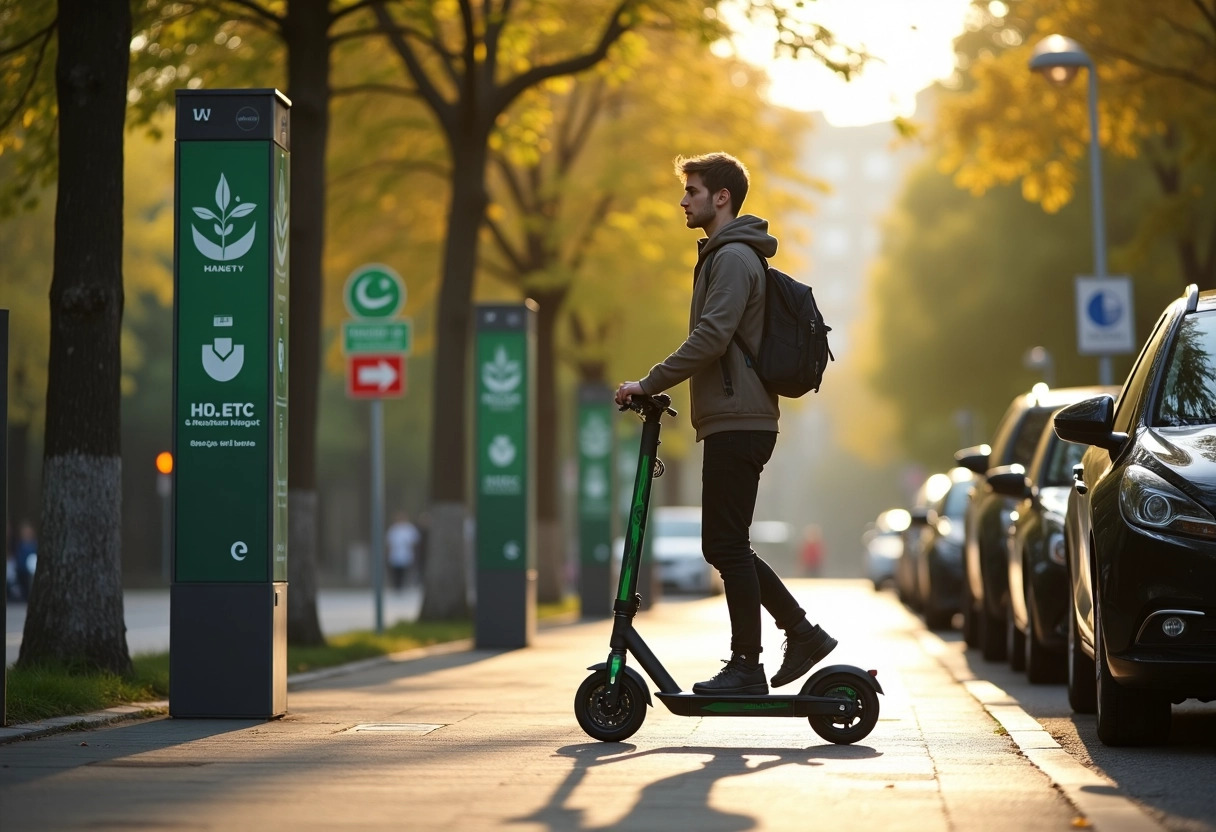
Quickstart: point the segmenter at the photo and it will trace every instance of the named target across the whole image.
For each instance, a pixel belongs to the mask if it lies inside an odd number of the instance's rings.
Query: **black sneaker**
[[[771,680],[773,686],[777,687],[790,683],[808,672],[813,666],[824,658],[837,646],[838,642],[817,625],[808,636],[792,636],[787,639],[784,646],[784,658],[780,668]]]
[[[695,694],[728,695],[765,695],[769,692],[762,664],[750,666],[734,658],[724,662],[724,668],[710,680],[694,684],[691,691]]]

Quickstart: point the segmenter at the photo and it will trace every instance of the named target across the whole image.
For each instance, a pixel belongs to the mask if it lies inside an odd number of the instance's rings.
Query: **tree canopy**
[[[978,195],[998,185],[1018,182],[1025,198],[1055,212],[1074,199],[1086,165],[1090,133],[1085,74],[1058,88],[1027,68],[1034,46],[1053,33],[1075,39],[1091,58],[1098,78],[1099,140],[1109,157],[1144,160],[1156,179],[1158,195],[1146,204],[1136,238],[1143,261],[1158,240],[1168,240],[1177,260],[1180,282],[1216,287],[1216,185],[1211,174],[1216,161],[1216,0],[1165,0],[1153,4],[1151,15],[1138,0],[1011,0],[1007,3],[974,3],[969,32],[958,44],[962,91],[943,98],[937,131],[944,149],[941,163],[959,185]]]

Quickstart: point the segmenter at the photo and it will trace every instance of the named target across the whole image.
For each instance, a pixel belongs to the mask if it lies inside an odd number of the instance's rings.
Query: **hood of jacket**
[[[720,228],[713,236],[699,241],[700,248],[698,262],[698,268],[708,253],[730,243],[741,242],[751,246],[767,259],[775,255],[778,245],[777,239],[768,233],[768,221],[753,215],[741,215]]]

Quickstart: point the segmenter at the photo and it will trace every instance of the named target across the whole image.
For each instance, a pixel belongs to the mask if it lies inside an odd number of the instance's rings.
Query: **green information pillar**
[[[528,646],[534,638],[536,621],[535,487],[533,478],[535,447],[535,420],[533,399],[536,305],[530,301],[522,305],[478,305],[476,310],[475,389],[476,428],[476,586],[475,643],[478,648],[514,648]]]
[[[288,300],[289,286],[288,232],[290,188],[289,100],[275,89],[176,91],[175,295],[173,543],[170,630],[170,714],[175,717],[270,718],[286,713]]]
[[[617,414],[612,390],[602,385],[586,384],[579,387],[577,416],[578,490],[579,584],[581,616],[586,619],[611,617],[615,588],[612,581],[611,554],[613,515],[613,478],[614,420]]]

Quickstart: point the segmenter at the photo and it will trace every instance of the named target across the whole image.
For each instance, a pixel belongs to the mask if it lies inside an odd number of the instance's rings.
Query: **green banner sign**
[[[532,450],[529,446],[529,377],[526,320],[523,307],[493,307],[488,317],[486,308],[480,309],[475,358],[476,394],[477,492],[477,559],[479,570],[527,570],[535,567],[529,520],[530,490],[528,462]],[[518,328],[510,328],[511,319],[517,320]]]
[[[193,142],[178,143],[178,221],[176,295],[177,338],[175,454],[176,460],[175,580],[179,582],[261,582],[286,579],[287,256],[288,156],[282,149],[266,141]]]
[[[363,321],[347,321],[342,323],[344,353],[348,355],[367,353],[402,353],[407,355],[412,352],[412,322],[408,319],[379,323]]]
[[[272,186],[274,197],[273,306],[274,352],[272,362],[274,386],[273,460],[274,512],[271,544],[273,581],[287,581],[288,501],[288,458],[287,451],[288,429],[288,350],[290,267],[289,247],[290,203],[290,153],[276,144],[273,148],[274,179]]]
[[[579,399],[577,445],[578,453],[578,512],[580,551],[580,561],[585,565],[608,565],[612,538],[614,417],[616,413],[611,391],[597,386],[581,388]]]

